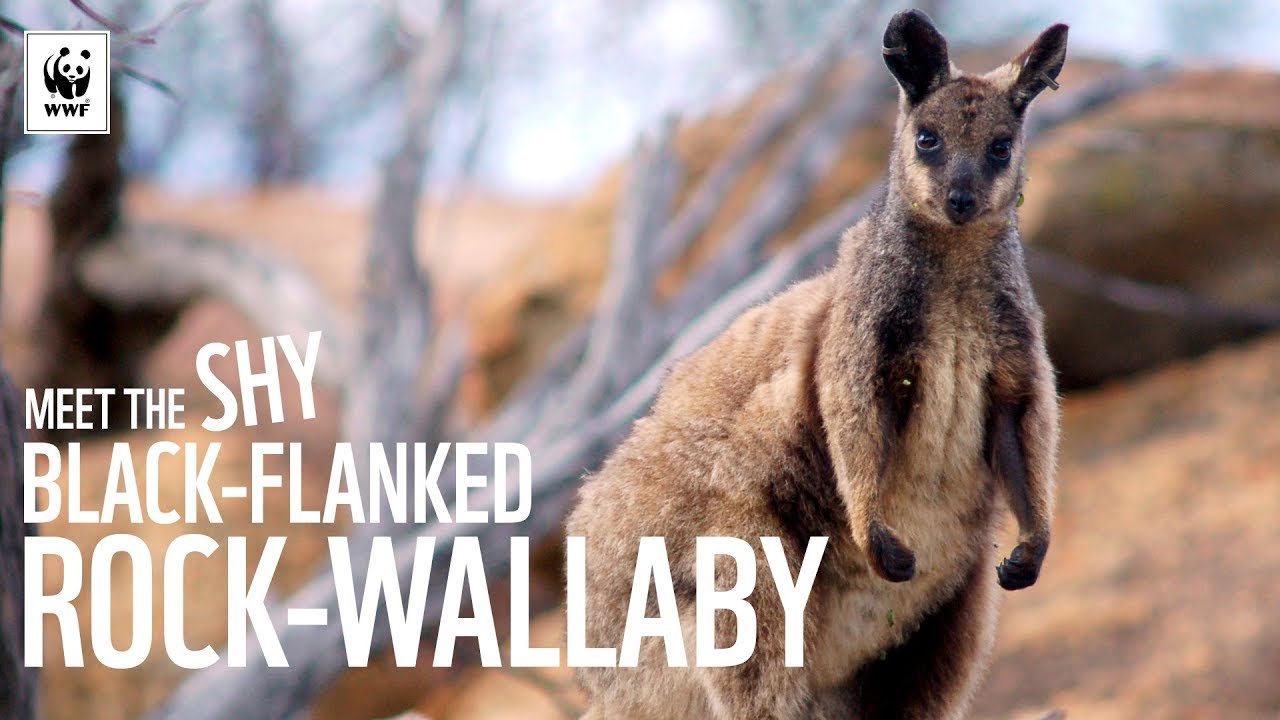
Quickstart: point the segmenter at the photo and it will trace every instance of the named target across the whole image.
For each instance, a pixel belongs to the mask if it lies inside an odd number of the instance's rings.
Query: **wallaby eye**
[[[994,158],[998,160],[1008,160],[1011,156],[1012,144],[1012,140],[1007,138],[994,140],[989,149],[989,154]]]
[[[921,129],[918,133],[916,143],[918,149],[925,151],[935,150],[940,145],[940,141],[936,134],[928,130]]]

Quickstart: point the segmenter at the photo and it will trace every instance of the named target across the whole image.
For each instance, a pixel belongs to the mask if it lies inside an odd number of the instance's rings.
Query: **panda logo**
[[[63,46],[57,55],[50,55],[46,60],[44,66],[44,79],[46,87],[50,93],[57,93],[69,100],[83,96],[87,90],[90,77],[88,61],[90,53],[87,49],[80,52],[79,57],[72,56],[69,48]]]

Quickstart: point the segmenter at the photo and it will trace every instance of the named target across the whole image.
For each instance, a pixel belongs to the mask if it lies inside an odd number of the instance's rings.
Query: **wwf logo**
[[[44,80],[47,90],[52,94],[56,93],[69,100],[83,97],[87,90],[90,80],[90,67],[88,62],[91,56],[89,49],[82,50],[78,55],[73,55],[68,47],[62,47],[57,54],[51,54],[44,62]]]
[[[110,35],[108,31],[25,31],[24,36],[24,131],[28,133],[73,134],[105,134],[110,132],[111,60]]]

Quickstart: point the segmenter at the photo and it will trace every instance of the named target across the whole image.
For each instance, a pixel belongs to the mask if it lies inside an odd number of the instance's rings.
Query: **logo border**
[[[24,134],[31,135],[108,135],[111,131],[111,113],[110,109],[111,89],[111,32],[107,30],[67,30],[63,31],[41,30],[37,31],[27,30],[24,34],[24,54],[23,77],[24,100],[23,105],[23,126]],[[101,35],[105,36],[107,57],[105,101],[108,105],[106,113],[106,129],[72,130],[31,130],[29,126],[30,89],[26,84],[30,76],[30,56],[31,48],[29,38],[36,35]]]

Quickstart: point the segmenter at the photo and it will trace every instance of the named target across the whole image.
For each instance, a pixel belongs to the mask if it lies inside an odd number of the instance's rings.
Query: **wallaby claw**
[[[1032,585],[1036,582],[1047,550],[1047,543],[1020,542],[1015,548],[1010,557],[1004,560],[997,568],[997,574],[999,583],[1002,588],[1009,591],[1023,589]]]
[[[913,578],[915,573],[915,554],[889,528],[879,523],[874,523],[869,534],[870,544],[869,550],[872,566],[876,573],[889,582],[904,582]]]

